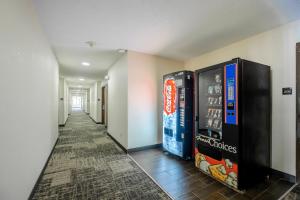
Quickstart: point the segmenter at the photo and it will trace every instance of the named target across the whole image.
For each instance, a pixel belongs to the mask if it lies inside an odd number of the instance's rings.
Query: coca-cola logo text
[[[173,79],[169,79],[165,81],[164,88],[164,110],[167,115],[169,115],[175,112],[176,106],[176,84],[174,80]]]

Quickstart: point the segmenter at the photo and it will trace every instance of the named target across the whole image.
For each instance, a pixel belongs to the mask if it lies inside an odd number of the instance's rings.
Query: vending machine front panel
[[[203,172],[211,176],[229,186],[236,189],[238,188],[238,166],[236,157],[237,151],[237,147],[232,143],[231,138],[233,135],[227,131],[228,127],[224,123],[228,109],[224,107],[229,106],[230,114],[232,113],[231,104],[235,104],[235,76],[232,81],[232,75],[235,75],[235,69],[232,71],[231,67],[229,67],[227,73],[224,68],[225,65],[223,65],[214,66],[210,68],[201,70],[196,72],[197,80],[197,101],[198,109],[197,113],[198,119],[198,128],[195,137],[195,165]],[[234,88],[231,89],[228,104],[227,106],[227,95],[226,97],[224,88],[229,89],[225,87]]]
[[[183,144],[182,140],[181,135],[177,130],[178,117],[179,117],[178,113],[178,109],[177,105],[178,101],[178,89],[176,83],[177,82],[178,84],[178,81],[176,81],[174,76],[170,76],[164,80],[164,86],[163,90],[164,100],[163,123],[163,148],[174,154],[179,156],[183,156]]]
[[[271,88],[270,67],[262,64],[238,58],[235,58],[230,61],[218,64],[205,68],[200,69],[195,72],[195,78],[197,90],[196,99],[197,110],[196,119],[195,144],[195,164],[200,170],[232,188],[239,190],[247,189],[260,181],[264,181],[270,174],[270,170],[271,106]],[[215,109],[221,109],[222,111],[221,117],[222,125],[219,129],[215,129],[214,125],[218,119]],[[221,84],[222,96],[217,96],[215,88],[219,88],[218,83],[220,74],[222,75]],[[221,108],[214,104],[216,97],[223,98]]]
[[[181,71],[168,74],[163,76],[163,104],[163,146],[164,150],[165,150],[186,160],[191,159],[193,152],[193,106],[194,92],[193,88],[194,82],[194,73],[190,71]]]

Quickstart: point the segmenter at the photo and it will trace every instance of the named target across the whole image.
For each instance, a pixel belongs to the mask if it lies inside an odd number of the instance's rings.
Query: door
[[[102,89],[102,96],[101,111],[102,111],[101,122],[103,124],[105,124],[106,108],[105,110],[106,105],[106,101],[105,94],[106,90],[105,92],[105,86],[103,86]]]
[[[105,88],[105,112],[106,110],[105,115],[106,113],[105,118],[105,126],[107,129],[108,125],[108,111],[109,113],[108,106],[108,102],[109,104],[108,97],[108,85],[106,85]]]

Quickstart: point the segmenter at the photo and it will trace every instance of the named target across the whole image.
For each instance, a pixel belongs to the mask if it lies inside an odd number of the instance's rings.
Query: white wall
[[[59,104],[58,109],[58,121],[59,125],[63,125],[65,124],[68,117],[68,87],[67,83],[64,78],[60,77],[59,80],[59,91],[58,100]]]
[[[109,70],[108,73],[109,79],[107,83],[108,91],[108,132],[127,149],[140,147],[157,144],[161,143],[162,137],[161,133],[162,121],[162,97],[163,75],[169,73],[182,70],[185,63],[146,54],[131,51],[127,51]],[[106,85],[105,80],[101,86]]]
[[[83,112],[86,112],[87,108],[87,91],[83,93],[82,96],[82,106],[83,104],[82,108]]]
[[[172,60],[146,54],[130,51],[128,51],[128,149],[133,148],[162,143],[162,118],[163,100],[162,96],[163,86],[163,75],[172,72],[183,70],[184,63],[182,62]]]
[[[0,88],[1,92],[0,105],[0,158],[1,162],[0,167],[0,199],[11,200],[23,200],[28,198],[49,155],[58,136],[58,65],[38,22],[31,0],[2,0],[0,8],[0,30],[1,34],[0,41]]]
[[[86,108],[87,106],[86,110],[86,113],[90,114],[90,89],[87,89],[87,96],[86,94],[87,101]]]
[[[128,67],[127,54],[125,54],[109,69],[108,74],[109,78],[108,83],[108,132],[126,148],[127,148],[128,144],[128,138],[127,140],[128,134],[127,130],[128,115],[127,108],[128,104],[127,101],[128,93],[127,95],[128,87]]]
[[[96,113],[97,115],[96,122],[100,122],[98,123],[102,122],[102,111],[101,107],[102,101],[102,94],[101,85],[101,81],[97,81],[97,91],[96,106]]]
[[[63,95],[64,101],[63,99],[64,105],[64,117],[63,121],[64,119],[64,124],[65,124],[68,118],[68,112],[69,96],[69,88],[67,83],[65,79],[64,80],[64,95],[63,93],[64,97]]]
[[[241,41],[198,57],[188,60],[185,64],[186,69],[194,70],[229,60],[236,57],[239,57],[265,64],[270,65],[272,70],[272,168],[295,176],[295,156],[296,118],[295,120],[296,113],[295,90],[296,82],[295,59],[296,61],[295,52],[296,42],[300,42],[300,21],[296,21],[286,25]],[[293,87],[294,94],[290,96],[282,96],[281,91],[282,87]]]
[[[61,99],[64,98],[64,78],[60,77],[59,80],[59,87],[58,104],[58,123],[59,125],[63,125],[64,123],[64,100]]]
[[[94,83],[94,84],[90,89],[90,117],[96,121],[97,123],[101,122],[101,103],[98,99],[101,99],[101,81],[98,81]]]
[[[96,102],[96,83],[91,87],[90,88],[90,114],[89,112],[90,117],[94,119],[95,121],[96,115],[96,104],[95,106]]]
[[[68,94],[68,98],[69,96],[68,101],[68,114],[71,114],[72,112],[72,89],[69,89]]]

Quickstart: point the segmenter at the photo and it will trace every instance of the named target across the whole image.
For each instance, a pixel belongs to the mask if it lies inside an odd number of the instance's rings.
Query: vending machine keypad
[[[232,63],[234,64],[229,64],[224,67],[224,76],[225,82],[224,80],[225,89],[224,93],[225,107],[225,124],[239,125],[238,124],[238,118],[237,114],[238,110],[238,67],[236,63]]]

